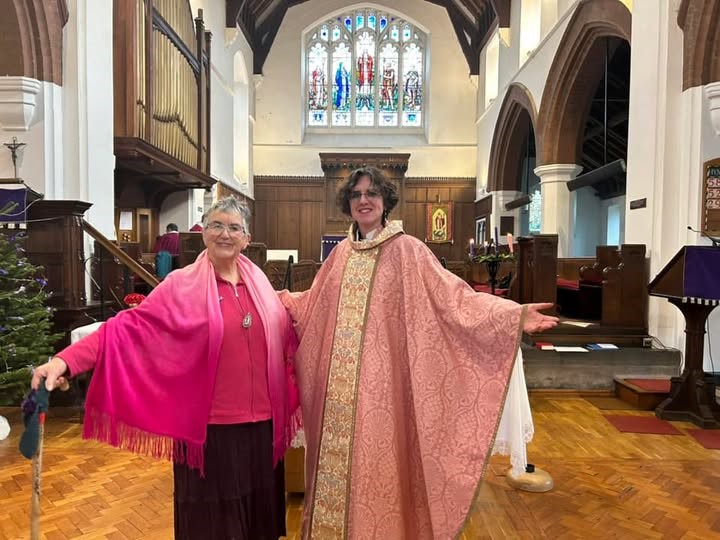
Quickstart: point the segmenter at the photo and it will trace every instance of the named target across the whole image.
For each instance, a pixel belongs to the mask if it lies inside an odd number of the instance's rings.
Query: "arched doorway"
[[[521,84],[515,83],[509,87],[502,104],[493,139],[490,158],[488,190],[492,192],[508,192],[528,196],[531,203],[520,206],[515,212],[517,226],[515,230],[522,235],[526,235],[540,232],[540,215],[541,209],[540,180],[534,173],[538,145],[535,131],[536,111],[533,99],[528,89]]]
[[[606,37],[604,41],[606,54],[603,63],[604,76],[597,86],[585,122],[579,163],[583,168],[583,174],[596,171],[596,182],[576,190],[573,256],[594,256],[596,245],[621,245],[624,239],[625,197],[626,190],[625,167],[627,160],[630,69],[630,45],[620,38]]]
[[[557,164],[583,166],[582,174],[598,170],[591,186],[578,189],[570,194],[564,205],[555,204],[570,215],[559,216],[553,221],[568,224],[565,243],[569,248],[566,256],[594,256],[596,245],[608,243],[608,231],[613,242],[622,242],[622,230],[624,226],[624,162],[627,152],[627,123],[629,103],[629,83],[631,15],[627,7],[618,0],[592,0],[580,3],[570,20],[549,73],[538,118],[538,128],[542,145],[538,150],[538,163],[549,166]],[[607,164],[618,160],[610,175],[605,174]],[[565,197],[568,193],[556,192],[556,196]]]

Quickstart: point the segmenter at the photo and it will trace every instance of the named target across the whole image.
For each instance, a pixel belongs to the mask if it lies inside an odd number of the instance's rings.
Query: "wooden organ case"
[[[189,0],[114,0],[114,125],[116,165],[115,186],[118,237],[124,241],[140,243],[141,252],[151,252],[156,237],[160,234],[158,219],[162,202],[170,193],[195,188],[210,188],[215,182],[210,176],[210,33],[205,31],[201,10],[194,20]],[[126,213],[121,225],[120,210]],[[132,219],[127,219],[127,212],[132,212]]]

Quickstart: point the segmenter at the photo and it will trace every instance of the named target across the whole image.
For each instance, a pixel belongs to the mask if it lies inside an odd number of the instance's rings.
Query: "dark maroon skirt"
[[[205,459],[205,477],[201,478],[198,471],[182,465],[174,465],[174,514],[175,536],[176,540],[197,540],[201,539],[226,540],[274,540],[286,534],[285,515],[284,469],[281,461],[273,470],[272,457],[272,424],[270,420],[262,422],[228,425],[208,425]]]

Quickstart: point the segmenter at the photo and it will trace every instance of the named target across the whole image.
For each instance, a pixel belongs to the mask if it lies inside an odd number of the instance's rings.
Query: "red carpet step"
[[[714,450],[720,450],[720,430],[710,430],[692,429],[687,431],[687,433],[698,441],[704,448]]]
[[[669,379],[642,379],[634,378],[632,379],[625,379],[625,381],[647,392],[664,393],[669,393],[671,384]]]
[[[666,421],[650,416],[612,415],[605,415],[605,417],[618,431],[622,432],[648,434],[673,435],[682,435],[682,433]]]

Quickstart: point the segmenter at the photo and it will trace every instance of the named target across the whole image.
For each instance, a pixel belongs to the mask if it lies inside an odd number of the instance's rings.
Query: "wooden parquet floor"
[[[531,396],[536,427],[535,439],[528,449],[532,462],[550,472],[555,482],[555,490],[541,495],[512,490],[505,482],[506,458],[493,457],[470,521],[461,539],[522,539],[720,539],[720,450],[706,450],[688,435],[672,436],[618,433],[603,417],[600,411],[580,397]],[[42,532],[45,539],[172,539],[172,475],[170,464],[136,456],[96,443],[81,441],[79,412],[52,408],[45,443],[42,508]],[[27,539],[29,535],[30,465],[16,450],[21,427],[18,413],[0,410],[12,422],[13,434],[0,444],[0,539]],[[290,497],[288,508],[288,538],[298,540],[302,497]],[[681,432],[694,426],[682,423],[673,423]],[[648,415],[652,413],[629,411],[625,414]]]

